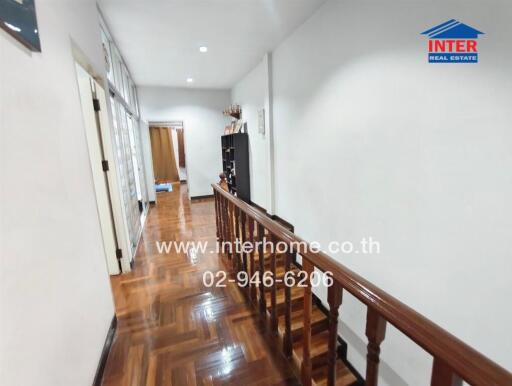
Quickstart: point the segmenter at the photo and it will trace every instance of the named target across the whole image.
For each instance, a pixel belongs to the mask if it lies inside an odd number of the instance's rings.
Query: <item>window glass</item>
[[[123,80],[123,65],[118,50],[117,50],[114,45],[113,53],[114,51],[114,76],[115,80],[114,84],[117,90],[121,95],[124,99]]]

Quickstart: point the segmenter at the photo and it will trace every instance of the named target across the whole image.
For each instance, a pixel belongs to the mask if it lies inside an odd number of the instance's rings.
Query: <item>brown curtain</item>
[[[179,177],[176,165],[176,162],[174,154],[173,145],[170,128],[164,127],[150,127],[150,136],[155,179],[159,182],[165,181],[168,182],[175,182],[179,181]]]
[[[186,167],[185,162],[185,155],[184,144],[183,129],[177,129],[178,148],[179,160],[179,166],[182,168]]]

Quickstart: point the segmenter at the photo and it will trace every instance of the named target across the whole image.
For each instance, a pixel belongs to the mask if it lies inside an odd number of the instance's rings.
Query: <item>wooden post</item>
[[[366,334],[369,342],[367,348],[367,359],[366,382],[366,386],[377,386],[378,382],[378,376],[380,357],[380,346],[385,337],[386,325],[386,320],[372,308],[368,307],[367,315]]]
[[[328,354],[327,362],[328,364],[328,373],[327,386],[334,386],[336,382],[336,372],[337,350],[338,326],[339,308],[342,302],[342,298],[343,290],[340,284],[335,280],[332,285],[328,288],[329,320],[329,331]]]
[[[303,269],[307,275],[306,285],[304,293],[304,311],[303,316],[304,320],[303,331],[303,359],[301,369],[302,386],[312,386],[312,373],[311,350],[311,326],[312,304],[311,274],[314,269],[313,264],[303,256]]]
[[[456,375],[448,365],[439,358],[434,358],[431,382],[431,386],[462,386],[462,382],[461,378]]]

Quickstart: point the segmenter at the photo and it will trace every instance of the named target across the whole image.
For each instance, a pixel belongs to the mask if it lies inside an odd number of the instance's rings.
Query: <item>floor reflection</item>
[[[205,288],[202,277],[205,271],[228,270],[214,251],[216,239],[214,204],[212,200],[201,200],[190,204],[185,185],[177,185],[172,193],[159,193],[157,205],[152,207],[148,216],[132,273],[111,278],[118,320],[118,331],[106,366],[103,386],[149,385],[171,385],[176,386],[199,385],[294,385],[298,384],[288,364],[275,348],[271,347],[266,339],[257,314],[247,305],[240,291],[231,282],[224,288]],[[210,247],[204,252],[190,249],[185,253],[158,254],[155,241],[186,240],[208,242]]]

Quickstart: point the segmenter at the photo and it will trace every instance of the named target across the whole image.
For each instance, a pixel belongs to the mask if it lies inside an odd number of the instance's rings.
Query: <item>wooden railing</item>
[[[347,291],[367,306],[366,335],[368,339],[365,386],[377,386],[378,380],[380,346],[385,337],[387,322],[392,325],[433,356],[433,363],[431,381],[431,386],[449,386],[462,385],[463,380],[471,385],[478,386],[512,386],[512,374],[417,312],[322,252],[311,251],[311,248],[296,250],[295,245],[308,245],[305,241],[257,209],[222,189],[219,185],[215,184],[214,188],[217,229],[217,236],[220,242],[234,242],[236,238],[249,241],[262,240],[266,232],[272,240],[285,242],[291,249],[286,258],[286,269],[290,269],[291,256],[299,252],[302,257],[302,269],[310,274],[315,268],[323,272],[331,272],[334,282],[328,289],[329,317],[329,353],[327,359],[329,367],[328,384],[334,386],[336,377],[335,368],[337,336],[338,310],[341,304],[343,291]],[[304,300],[303,347],[301,375],[303,385],[311,385],[312,374],[311,351],[311,318],[312,296],[310,281],[305,289]],[[259,251],[259,267],[255,267],[254,253],[236,255],[233,251],[230,256],[238,270],[253,269],[261,275],[265,272],[263,250],[260,246]],[[291,312],[289,287],[285,287],[285,324],[284,351],[288,356],[291,352],[291,336],[290,318]],[[261,312],[266,311],[265,291],[271,291],[271,328],[276,329],[276,314],[275,304],[276,284],[269,288],[258,286]],[[255,301],[257,297],[255,289],[249,285],[248,292],[250,300]],[[271,257],[270,269],[275,273],[275,252]],[[252,275],[256,272],[248,272]]]

